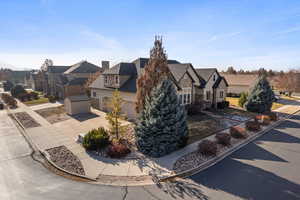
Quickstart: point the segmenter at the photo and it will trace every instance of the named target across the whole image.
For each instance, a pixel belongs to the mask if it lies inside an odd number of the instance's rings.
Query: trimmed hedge
[[[90,131],[84,136],[82,144],[85,149],[88,150],[97,150],[101,149],[105,147],[109,144],[109,136],[107,131],[102,127],[101,127],[97,129],[94,129]]]
[[[261,130],[260,123],[257,121],[248,121],[244,124],[246,125],[246,129],[250,131],[256,132],[260,130]]]
[[[207,140],[208,139],[204,140],[200,143],[199,143],[198,147],[198,151],[202,154],[206,156],[215,156],[217,153],[217,143],[215,141]]]
[[[240,139],[244,139],[248,137],[248,134],[246,133],[246,129],[241,127],[235,126],[234,126],[230,128],[230,134],[233,138]]]
[[[229,106],[229,101],[221,101],[223,102],[218,102],[217,104],[217,108],[220,109],[228,108]]]
[[[222,133],[217,133],[215,137],[217,141],[217,143],[221,144],[225,146],[229,146],[231,143],[231,135],[227,133],[224,133],[220,132]]]

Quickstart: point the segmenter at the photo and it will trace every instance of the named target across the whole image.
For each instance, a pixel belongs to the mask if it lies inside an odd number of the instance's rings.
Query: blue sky
[[[70,65],[82,60],[87,60],[99,65],[102,60],[109,60],[114,64],[121,61],[130,61],[138,57],[147,57],[155,35],[162,35],[167,53],[170,59],[176,59],[183,62],[190,62],[196,67],[217,67],[224,70],[229,66],[245,69],[255,69],[261,67],[279,70],[300,67],[300,0],[212,0],[184,1],[174,0],[154,1],[128,0],[124,1],[74,0],[0,0],[0,63],[10,64],[20,69],[25,68],[39,68],[45,58],[50,58],[58,65]]]

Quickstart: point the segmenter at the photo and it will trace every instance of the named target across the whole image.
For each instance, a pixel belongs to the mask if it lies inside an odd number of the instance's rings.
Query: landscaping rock
[[[76,156],[69,150],[64,146],[61,146],[57,147],[46,150],[49,153],[51,161],[55,163],[58,166],[67,171],[78,174],[83,175],[85,175],[85,172],[81,162],[80,161],[77,156]]]

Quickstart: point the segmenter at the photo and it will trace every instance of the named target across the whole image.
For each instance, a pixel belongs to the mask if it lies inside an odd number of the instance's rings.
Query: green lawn
[[[44,97],[40,97],[39,99],[25,102],[23,103],[29,106],[38,105],[39,104],[48,103],[49,101],[49,99]]]

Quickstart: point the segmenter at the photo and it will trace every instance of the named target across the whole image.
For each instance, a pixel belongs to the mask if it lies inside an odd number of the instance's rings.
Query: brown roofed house
[[[251,89],[252,89],[259,77],[259,75],[257,74],[233,74],[221,73],[221,74],[226,80],[228,84],[228,95],[240,95],[242,92],[249,93]]]

